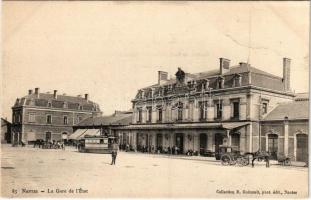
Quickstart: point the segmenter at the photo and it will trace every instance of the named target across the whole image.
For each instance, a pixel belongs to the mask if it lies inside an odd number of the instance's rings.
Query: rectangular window
[[[235,119],[239,119],[239,111],[240,105],[239,107],[239,102],[233,102],[233,118]]]
[[[31,122],[35,122],[35,114],[34,113],[30,113],[29,116],[29,117],[28,121]]]
[[[162,117],[163,113],[162,108],[159,108],[158,111],[158,121],[161,122],[162,121]]]
[[[51,115],[47,115],[47,116],[46,120],[47,124],[51,124],[52,122],[52,116]]]
[[[147,120],[145,121],[150,122],[152,121],[152,107],[147,107]]]
[[[216,117],[217,119],[221,119],[222,117],[222,103],[220,102],[216,104]]]
[[[140,109],[142,108],[138,109],[138,121],[137,122],[141,123],[142,121],[142,109]]]
[[[265,102],[263,103],[262,104],[262,114],[266,114],[268,111],[268,104],[269,103]]]
[[[177,119],[178,121],[182,121],[183,117],[183,110],[180,106],[178,109],[178,114]]]
[[[206,120],[207,118],[207,102],[205,101],[203,102],[199,102],[200,114],[200,118],[198,119],[202,120]]]
[[[64,125],[68,125],[68,117],[66,116],[65,115],[63,121]]]

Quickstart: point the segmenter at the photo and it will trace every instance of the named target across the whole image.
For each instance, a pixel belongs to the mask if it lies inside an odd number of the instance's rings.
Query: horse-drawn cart
[[[220,158],[222,166],[223,165],[233,165],[237,164],[239,166],[245,166],[249,164],[249,160],[248,156],[241,155],[240,153],[235,146],[221,146],[220,145],[219,150],[216,155]]]
[[[231,165],[246,166],[250,164],[250,160],[252,160],[252,167],[254,167],[254,161],[256,160],[261,161],[265,161],[266,163],[266,167],[269,167],[269,160],[270,154],[267,152],[263,151],[259,151],[252,153],[248,152],[243,154],[241,154],[237,147],[233,146],[227,146],[221,145],[215,155],[216,159],[218,160],[220,159],[222,165]]]

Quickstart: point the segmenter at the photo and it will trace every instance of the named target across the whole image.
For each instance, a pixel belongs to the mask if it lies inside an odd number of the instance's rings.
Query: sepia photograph
[[[310,3],[306,1],[45,1],[10,0],[2,2],[1,48],[2,52],[1,67],[1,198],[8,198],[217,198],[230,199],[259,198],[303,199],[309,197],[309,148],[309,41]]]

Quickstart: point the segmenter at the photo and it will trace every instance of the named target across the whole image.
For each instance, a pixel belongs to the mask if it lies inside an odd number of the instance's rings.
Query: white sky
[[[249,56],[251,65],[282,77],[282,57],[288,57],[292,59],[291,72],[291,86],[298,92],[308,91],[309,29],[309,2],[143,2],[91,2],[87,1],[41,2],[34,1],[22,2],[3,2],[2,33],[3,66],[2,71],[3,76],[2,99],[3,116],[11,120],[11,108],[16,98],[26,95],[29,90],[39,86],[42,93],[56,89],[62,94],[75,95],[89,93],[90,99],[98,103],[105,114],[110,114],[115,110],[126,110],[131,108],[131,100],[135,95],[138,89],[156,83],[158,70],[168,71],[173,76],[179,66],[186,72],[199,72],[218,68],[219,56],[231,59],[232,66],[242,61],[246,62]],[[249,43],[253,47],[249,54]]]

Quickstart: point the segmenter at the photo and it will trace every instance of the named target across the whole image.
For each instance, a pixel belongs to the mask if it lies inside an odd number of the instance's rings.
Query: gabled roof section
[[[121,114],[114,114],[110,116],[92,117],[90,117],[80,122],[79,124],[78,124],[74,126],[99,126],[120,125],[122,126],[131,124],[132,118],[132,113],[128,113],[124,114],[123,113]]]
[[[264,121],[283,120],[284,120],[285,117],[288,117],[289,120],[302,119],[308,119],[309,117],[309,101],[295,101],[288,103],[284,103],[279,105],[267,115],[264,119]]]

